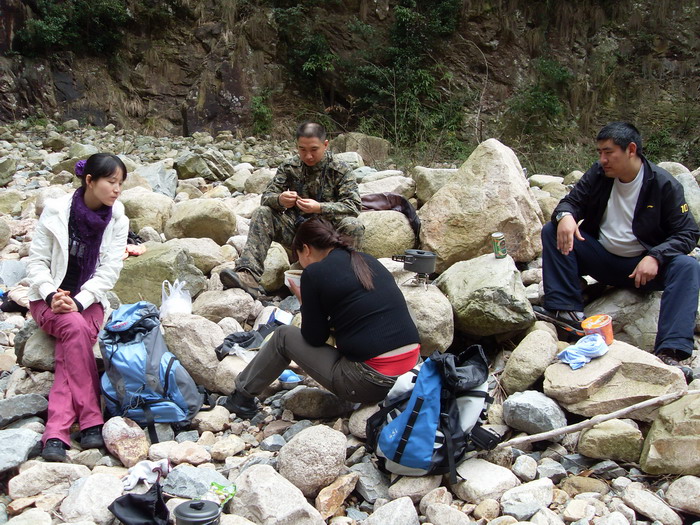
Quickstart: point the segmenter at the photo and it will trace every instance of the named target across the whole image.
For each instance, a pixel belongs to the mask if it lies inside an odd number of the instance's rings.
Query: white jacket
[[[30,288],[28,297],[30,301],[43,300],[52,292],[56,292],[66,275],[68,260],[68,224],[73,193],[57,199],[49,200],[38,222],[34,233],[27,264],[27,272]],[[125,214],[122,202],[116,201],[112,208],[112,217],[104,232],[100,248],[99,260],[94,275],[82,286],[80,292],[74,297],[85,309],[97,301],[107,307],[106,293],[114,287],[123,265],[123,255],[125,251],[128,235],[129,221]]]

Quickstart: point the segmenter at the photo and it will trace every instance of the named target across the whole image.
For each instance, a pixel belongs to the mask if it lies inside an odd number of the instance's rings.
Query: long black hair
[[[92,155],[85,161],[83,165],[79,167],[80,163],[76,164],[76,175],[81,181],[82,186],[86,187],[86,175],[90,174],[94,182],[101,178],[110,177],[115,171],[120,170],[125,181],[127,177],[127,169],[123,161],[116,155],[104,153],[97,153]]]
[[[303,250],[305,244],[320,250],[331,248],[339,248],[348,251],[350,255],[353,272],[365,290],[374,290],[373,273],[362,255],[355,250],[351,238],[338,232],[329,221],[316,217],[304,221],[298,228],[292,242],[291,247],[294,255]]]

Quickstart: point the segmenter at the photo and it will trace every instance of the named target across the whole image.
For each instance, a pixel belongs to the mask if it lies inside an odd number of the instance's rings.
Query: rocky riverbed
[[[53,345],[30,318],[18,313],[0,313],[0,524],[118,523],[106,506],[126,492],[120,479],[138,462],[167,460],[174,469],[161,480],[169,509],[191,498],[210,497],[211,482],[237,485],[237,495],[223,506],[221,524],[351,524],[384,525],[488,523],[507,525],[516,523],[602,525],[694,523],[700,513],[700,395],[685,393],[698,387],[697,382],[686,385],[681,373],[651,355],[661,295],[603,290],[589,283],[587,312],[613,315],[616,339],[605,355],[574,371],[555,355],[567,345],[552,326],[535,320],[531,305],[542,299],[539,231],[554,207],[587,166],[574,166],[566,178],[535,174],[527,179],[514,152],[493,138],[485,142],[459,167],[394,169],[385,141],[352,133],[334,141],[333,149],[355,169],[362,193],[399,192],[417,208],[423,225],[418,237],[404,214],[394,210],[362,212],[366,233],[364,250],[381,259],[398,281],[416,319],[424,351],[460,351],[469,342],[482,342],[491,360],[490,388],[496,400],[488,412],[487,425],[506,439],[554,430],[603,414],[622,411],[622,416],[542,441],[469,454],[459,466],[455,485],[443,476],[403,478],[392,484],[365,448],[365,421],[377,408],[343,403],[306,377],[301,386],[289,391],[276,381],[264,395],[263,411],[250,421],[240,420],[220,405],[195,417],[191,430],[176,433],[168,426],[159,426],[159,443],[151,444],[146,433],[127,419],[113,418],[104,426],[106,449],[81,451],[77,442],[69,452],[70,464],[47,463],[39,458],[48,393],[53,377]],[[240,290],[223,290],[217,274],[233,264],[243,246],[250,217],[275,166],[293,150],[293,143],[230,135],[155,138],[113,128],[82,129],[75,120],[59,124],[21,122],[0,127],[0,273],[4,290],[17,289],[35,224],[46,200],[74,189],[73,163],[99,151],[121,154],[130,172],[122,196],[133,230],[145,241],[146,253],[128,258],[111,299],[112,307],[144,299],[160,305],[162,280],[185,280],[193,299],[193,314],[173,314],[162,319],[166,342],[197,382],[217,394],[228,394],[246,359],[233,355],[218,361],[214,349],[232,332],[247,330],[268,319],[275,306],[296,314],[299,306],[283,287],[283,272],[290,267],[286,251],[277,244],[270,249],[262,282],[270,296],[256,302]],[[429,285],[412,286],[412,274],[390,258],[416,246],[436,253],[439,277]],[[692,212],[700,218],[699,172],[671,162],[664,164],[683,183]],[[505,232],[509,257],[495,259],[488,239],[493,231]],[[624,413],[628,406],[665,395],[676,397],[672,402]],[[140,482],[132,492],[146,491]]]

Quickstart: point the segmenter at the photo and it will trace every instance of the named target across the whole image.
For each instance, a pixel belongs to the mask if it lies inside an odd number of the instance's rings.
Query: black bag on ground
[[[116,498],[107,508],[125,525],[168,525],[169,521],[169,512],[164,500],[160,483],[156,482],[144,494],[129,493]]]

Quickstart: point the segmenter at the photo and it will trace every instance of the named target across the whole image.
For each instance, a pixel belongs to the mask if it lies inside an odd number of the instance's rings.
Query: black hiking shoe
[[[42,453],[42,457],[45,461],[54,462],[68,462],[67,452],[66,454],[67,445],[59,439],[56,438],[52,438],[47,440],[43,447]]]
[[[104,446],[104,441],[102,435],[102,425],[98,425],[96,426],[90,427],[81,431],[80,436],[80,443],[82,448],[85,449],[100,448]]]
[[[223,405],[229,412],[234,413],[238,417],[242,419],[252,419],[259,411],[258,405],[255,398],[248,397],[238,392],[234,392],[233,394],[229,395]]]
[[[661,349],[655,354],[665,365],[676,367],[680,369],[684,376],[687,384],[694,380],[694,374],[691,368],[680,364],[679,361],[685,359],[684,354],[681,352],[671,349]]]
[[[582,338],[585,334],[581,326],[581,322],[585,317],[584,313],[579,311],[565,311],[567,310],[551,311],[539,306],[533,306],[536,318],[553,324],[567,332]]]
[[[225,269],[220,272],[219,276],[224,289],[236,288],[240,288],[253,297],[253,299],[258,299],[260,296],[265,294],[265,290],[263,290],[252,275],[246,271],[234,271],[230,269]]]

